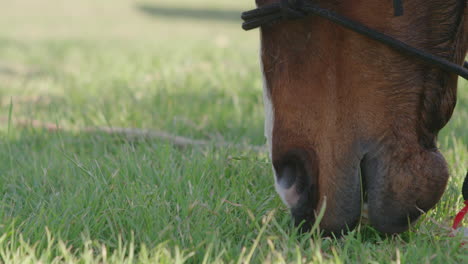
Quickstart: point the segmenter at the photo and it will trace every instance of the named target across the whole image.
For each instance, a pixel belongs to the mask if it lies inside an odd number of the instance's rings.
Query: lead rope
[[[455,233],[457,229],[458,229],[461,222],[464,218],[465,216],[468,212],[468,171],[462,187],[462,194],[464,201],[465,206],[464,207],[456,216],[453,223],[452,228],[454,232]],[[461,244],[463,245],[466,243],[464,242]]]
[[[351,30],[387,45],[392,48],[398,51],[417,58],[442,70],[454,73],[468,80],[468,61],[461,66],[440,57],[416,48],[385,34],[367,27],[357,22],[337,14],[327,9],[322,8],[306,0],[281,0],[277,3],[274,3],[262,6],[258,8],[242,13],[242,18],[244,22],[242,26],[244,30],[249,30],[257,28],[267,24],[282,20],[293,20],[303,18],[308,16],[315,15],[322,17]],[[403,7],[402,0],[393,0],[394,6],[394,11],[395,15],[403,15]]]

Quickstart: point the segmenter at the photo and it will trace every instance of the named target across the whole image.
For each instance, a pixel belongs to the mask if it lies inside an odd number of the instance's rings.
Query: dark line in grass
[[[214,9],[208,8],[201,9],[181,7],[171,7],[158,5],[146,4],[139,4],[135,6],[138,10],[148,15],[156,17],[181,18],[193,19],[204,20],[220,20],[230,22],[240,23],[241,21],[240,17],[241,11],[239,10]]]
[[[237,144],[229,142],[220,141],[213,141],[197,139],[193,139],[186,137],[176,135],[166,132],[153,130],[133,128],[109,127],[88,127],[77,129],[66,128],[62,127],[57,124],[48,122],[42,122],[37,120],[17,119],[13,119],[11,124],[21,128],[28,128],[43,129],[52,132],[61,132],[94,133],[98,132],[113,135],[119,135],[131,139],[136,139],[140,138],[149,139],[159,139],[168,141],[175,145],[184,147],[187,146],[205,146],[228,147],[242,149],[246,149],[259,152],[265,152],[266,148],[263,146],[259,146],[243,144]],[[0,117],[0,121],[5,120],[3,121],[9,120],[8,117]]]

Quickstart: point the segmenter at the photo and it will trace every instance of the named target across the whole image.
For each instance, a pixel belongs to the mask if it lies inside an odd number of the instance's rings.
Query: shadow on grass
[[[159,5],[145,4],[140,4],[136,5],[137,9],[147,15],[157,17],[179,18],[183,18],[205,20],[218,20],[229,22],[240,23],[241,19],[240,18],[242,11],[236,10],[227,10],[207,8],[201,9],[190,8],[180,7],[171,7]]]

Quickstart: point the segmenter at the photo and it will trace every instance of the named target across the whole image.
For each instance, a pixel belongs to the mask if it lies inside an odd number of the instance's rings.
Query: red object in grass
[[[453,229],[452,235],[455,235],[458,230],[460,224],[463,219],[468,212],[468,172],[467,172],[462,188],[462,195],[465,202],[464,201],[465,206],[456,216],[454,220],[454,222],[452,226],[452,231]],[[467,230],[466,230],[462,232],[465,234],[463,235],[467,236]],[[468,243],[468,242],[464,242],[463,241],[462,246]]]
[[[454,222],[452,226],[453,229],[457,229],[460,223],[464,218],[465,216],[468,212],[468,200],[464,202],[465,206],[456,216],[454,220]]]

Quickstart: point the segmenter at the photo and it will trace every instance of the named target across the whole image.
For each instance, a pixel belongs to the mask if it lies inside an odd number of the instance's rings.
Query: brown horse
[[[352,31],[317,16],[311,16],[300,20],[286,21],[263,26],[261,30],[261,58],[264,77],[264,99],[266,114],[265,130],[275,174],[277,191],[291,210],[296,223],[313,224],[318,209],[326,203],[326,210],[320,226],[326,232],[340,233],[356,226],[359,221],[363,202],[368,203],[369,222],[378,230],[385,233],[396,233],[404,231],[425,211],[431,209],[439,200],[445,189],[449,175],[446,162],[436,146],[437,133],[450,119],[456,103],[457,76],[429,65]],[[465,0],[404,0],[404,15],[395,17],[391,0],[318,0],[317,4],[420,49],[461,65],[467,52],[468,42],[468,13]],[[259,7],[279,0],[256,0]]]

